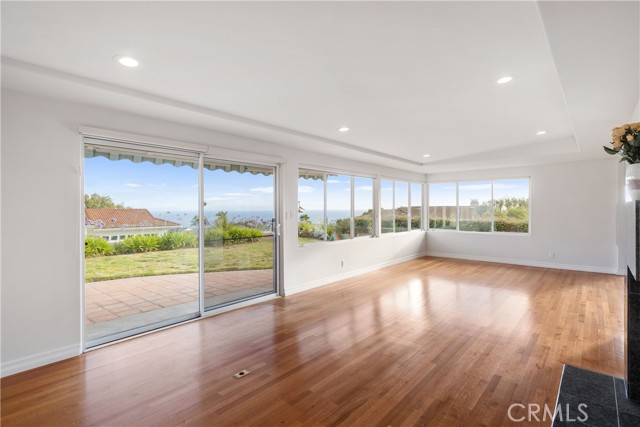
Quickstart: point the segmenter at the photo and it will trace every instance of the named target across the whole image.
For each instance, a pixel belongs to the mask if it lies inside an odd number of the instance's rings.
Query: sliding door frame
[[[80,161],[79,176],[80,182],[79,219],[79,242],[81,298],[80,321],[80,336],[82,352],[94,350],[110,344],[195,320],[201,319],[235,309],[269,300],[282,295],[283,255],[282,211],[284,203],[284,187],[281,174],[286,163],[272,157],[239,152],[231,150],[152,137],[141,136],[89,127],[79,127],[79,157]],[[141,327],[113,335],[114,339],[88,347],[86,339],[86,294],[84,245],[85,231],[84,227],[85,157],[85,147],[92,144],[111,148],[136,150],[191,158],[198,163],[198,209],[199,225],[198,229],[199,251],[199,295],[198,302],[199,312],[195,315],[185,315],[165,321],[155,323],[152,328]],[[273,269],[273,293],[246,299],[217,308],[206,311],[204,296],[205,281],[204,270],[204,159],[210,159],[251,164],[273,168],[274,179],[273,184],[274,188],[273,203],[275,221],[273,254],[274,258]]]

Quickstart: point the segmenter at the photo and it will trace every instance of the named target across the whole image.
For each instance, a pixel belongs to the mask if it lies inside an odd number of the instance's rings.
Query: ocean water
[[[157,218],[164,219],[178,223],[185,228],[191,227],[193,218],[197,216],[197,211],[151,211],[152,215]],[[243,219],[258,218],[264,221],[270,221],[273,217],[274,213],[271,211],[259,210],[253,211],[227,210],[228,219],[237,221]],[[338,219],[350,217],[350,211],[346,210],[330,210],[326,213],[330,222]],[[305,212],[313,223],[321,223],[323,218],[323,210],[306,210]],[[205,210],[205,215],[210,223],[214,221],[216,212]]]

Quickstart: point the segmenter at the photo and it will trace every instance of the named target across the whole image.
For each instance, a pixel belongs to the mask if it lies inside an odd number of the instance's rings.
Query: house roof
[[[97,228],[116,228],[161,227],[176,227],[181,225],[175,222],[155,217],[146,209],[137,209],[127,208],[123,209],[111,208],[85,208],[85,224],[89,226],[93,226]]]

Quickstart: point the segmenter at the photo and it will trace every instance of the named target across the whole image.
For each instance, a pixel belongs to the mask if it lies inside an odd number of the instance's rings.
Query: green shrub
[[[463,231],[488,232],[491,231],[491,220],[481,219],[474,219],[470,220],[459,220],[459,230]]]
[[[261,237],[263,237],[263,232],[259,230],[254,229],[235,226],[231,225],[226,227],[228,228],[223,232],[223,236],[224,244],[227,245],[239,244],[253,242],[257,240]]]
[[[198,246],[198,241],[196,236],[192,233],[185,231],[179,231],[175,232],[170,232],[160,236],[159,241],[159,246],[160,250],[171,250],[185,248],[193,248]]]
[[[314,231],[315,233],[315,227],[311,222],[305,221],[303,221],[298,223],[298,237],[314,238],[315,236]]]
[[[158,250],[160,247],[160,238],[156,235],[134,235],[126,238],[122,243],[124,249],[124,253],[135,253],[150,252]]]
[[[85,257],[91,257],[109,255],[113,253],[113,249],[109,242],[102,238],[98,237],[89,236],[85,238]]]
[[[223,238],[223,231],[221,228],[213,227],[205,230],[204,237],[205,245],[210,246],[218,244],[222,244]]]
[[[495,218],[494,222],[495,232],[500,232],[528,233],[529,229],[529,224],[527,219],[509,218]]]
[[[429,217],[429,229],[441,229],[456,230],[456,223],[455,219],[447,218],[437,218]]]
[[[356,236],[360,236],[369,235],[372,233],[372,222],[371,218],[355,217],[355,232]]]

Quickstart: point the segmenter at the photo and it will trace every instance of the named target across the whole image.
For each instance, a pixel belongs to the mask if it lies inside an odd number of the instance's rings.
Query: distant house
[[[132,235],[156,235],[160,236],[170,231],[179,229],[181,225],[175,222],[155,217],[146,209],[134,209],[128,208],[124,209],[108,208],[85,208],[85,235],[92,236],[101,237],[108,241],[113,242],[121,241]]]

